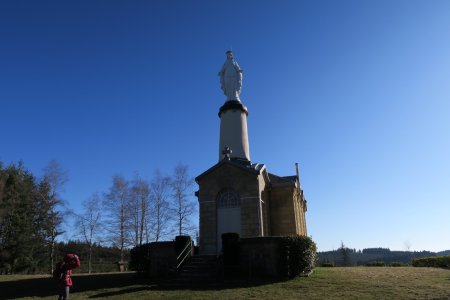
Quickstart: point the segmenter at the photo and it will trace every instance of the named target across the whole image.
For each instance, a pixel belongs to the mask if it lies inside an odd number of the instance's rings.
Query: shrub
[[[224,263],[225,266],[234,266],[239,264],[239,253],[240,255],[239,246],[239,234],[237,233],[223,233],[221,237],[222,237],[222,248]]]
[[[321,266],[322,267],[334,267],[334,264],[333,263],[325,262],[326,263],[322,263]]]
[[[191,242],[191,237],[189,236],[176,236],[175,241],[175,252],[178,257],[185,248],[187,244]]]
[[[414,259],[411,264],[415,267],[427,267],[446,268],[450,268],[450,256],[438,256],[434,257],[430,257]]]
[[[385,266],[385,262],[383,261],[371,261],[367,263],[366,266],[377,267],[381,267]]]
[[[301,275],[305,275],[311,272],[314,268],[317,256],[315,243],[313,242],[311,238],[304,236],[290,236],[288,237],[282,237],[280,245],[280,273],[287,278],[292,278]]]
[[[393,262],[388,266],[395,267],[399,267],[406,266],[406,265],[400,262]]]

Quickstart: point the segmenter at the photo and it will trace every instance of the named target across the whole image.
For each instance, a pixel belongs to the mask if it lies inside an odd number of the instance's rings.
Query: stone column
[[[228,101],[221,107],[218,115],[221,119],[220,133],[219,154],[219,162],[224,158],[223,150],[227,147],[231,148],[232,153],[228,156],[231,158],[235,158],[250,161],[249,145],[248,138],[247,119],[248,113],[247,109],[240,101],[232,100],[233,101]]]

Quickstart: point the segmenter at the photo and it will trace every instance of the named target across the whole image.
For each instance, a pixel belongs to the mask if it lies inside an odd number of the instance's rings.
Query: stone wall
[[[251,277],[280,277],[280,237],[258,237],[256,238],[242,238],[240,241],[240,268],[242,274],[246,274]]]
[[[174,241],[168,242],[156,242],[151,244],[150,249],[150,265],[149,274],[150,278],[159,279],[169,278],[169,273],[172,268],[176,266],[176,261],[177,259],[174,246]]]

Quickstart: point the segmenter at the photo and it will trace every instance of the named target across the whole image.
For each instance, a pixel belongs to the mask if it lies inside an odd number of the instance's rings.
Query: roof
[[[294,184],[297,180],[297,176],[280,176],[270,173],[268,173],[270,181],[274,183],[283,183],[294,182]]]
[[[269,179],[272,186],[279,186],[277,187],[286,186],[291,186],[295,187],[297,183],[297,176],[278,176],[274,174],[270,173],[268,173]]]
[[[253,163],[253,164],[249,161],[231,158],[230,160],[226,159],[223,159],[213,166],[195,178],[195,181],[198,182],[203,177],[207,175],[224,165],[230,165],[240,169],[246,172],[248,172],[257,175],[261,174],[262,170],[266,167],[264,164]]]
[[[251,163],[250,161],[233,158],[229,159],[223,159],[213,166],[195,178],[196,183],[203,177],[209,174],[215,170],[226,164],[233,166],[242,170],[253,174],[258,175],[265,169],[265,164]],[[282,185],[295,186],[297,182],[297,176],[280,176],[267,172],[269,181],[273,185],[280,186]]]

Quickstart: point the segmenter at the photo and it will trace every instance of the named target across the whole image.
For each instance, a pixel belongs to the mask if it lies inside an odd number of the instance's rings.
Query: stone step
[[[215,263],[215,260],[213,259],[197,259],[199,258],[195,259],[191,258],[190,261],[190,262],[199,263]]]
[[[213,268],[217,265],[212,263],[206,264],[194,263],[187,263],[183,266],[183,270],[185,268],[195,268],[202,269]]]
[[[216,275],[216,273],[212,274],[214,273],[181,273],[175,278],[209,278],[213,277],[213,279]]]
[[[192,259],[189,261],[196,263],[215,263],[215,260],[205,259],[206,260],[196,259]]]
[[[206,276],[208,276],[212,274],[216,274],[216,269],[214,268],[203,269],[193,268],[188,268],[184,269],[178,273],[180,276],[183,275],[190,275],[199,274],[203,274]]]
[[[205,277],[215,275],[216,273],[216,271],[214,270],[207,270],[203,271],[185,271],[179,272],[177,277],[184,276],[194,276],[200,274],[200,275],[204,275]]]
[[[188,262],[183,266],[197,267],[199,267],[197,268],[206,267],[204,268],[214,266],[217,264],[213,263],[208,263],[192,262]]]
[[[197,255],[191,257],[181,269],[178,273],[175,278],[164,283],[164,287],[184,288],[199,287],[210,287],[215,285],[216,281],[217,273],[216,256],[211,255],[207,256],[201,255],[203,256]]]
[[[190,258],[195,260],[197,259],[200,260],[216,260],[216,256],[214,255],[195,255]]]

